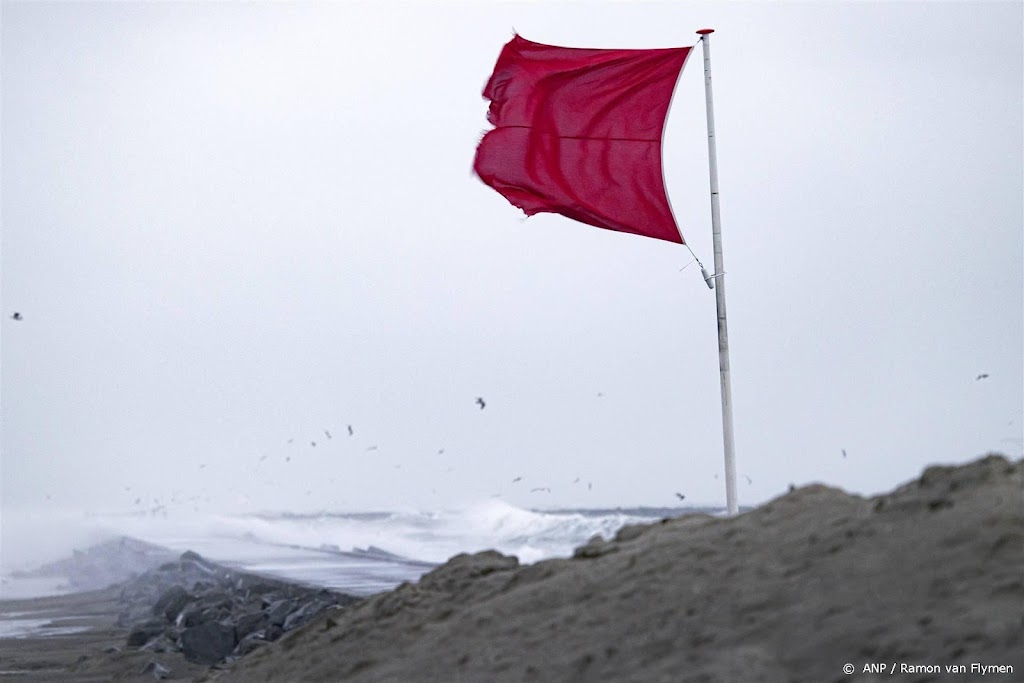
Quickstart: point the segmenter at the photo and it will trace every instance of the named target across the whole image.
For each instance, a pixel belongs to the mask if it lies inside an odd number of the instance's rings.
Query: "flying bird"
[[[976,381],[978,381],[989,377],[990,376],[986,373],[981,373],[983,374],[979,374],[976,378]]]
[[[375,445],[369,447],[365,450],[370,451],[375,451],[379,448]]]
[[[546,487],[539,487],[531,489],[531,492],[551,492],[551,489]]]
[[[847,457],[847,452],[845,449],[841,449],[843,459]]]
[[[512,483],[516,483],[522,480],[522,477],[521,476],[514,478],[512,481]]]
[[[315,441],[311,441],[311,445],[312,447],[316,447],[316,445],[317,445]]]
[[[325,429],[324,432],[328,439],[332,439],[332,437],[329,431]]]
[[[675,494],[678,499],[682,501],[683,500],[685,500],[686,496],[678,492],[675,493]]]
[[[746,479],[748,484],[752,484],[752,480],[748,475],[744,475],[745,479]]]
[[[347,425],[347,429],[349,436],[352,436],[354,433],[353,429],[351,425]]]
[[[482,397],[477,397],[475,402],[480,408],[482,410],[486,407],[486,403]]]
[[[22,320],[23,318],[20,312],[15,311],[11,317],[11,319],[18,321]]]

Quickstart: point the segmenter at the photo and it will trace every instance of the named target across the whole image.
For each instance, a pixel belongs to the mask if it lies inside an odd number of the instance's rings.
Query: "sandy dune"
[[[421,579],[347,609],[322,615],[304,628],[239,661],[231,671],[210,671],[205,680],[238,683],[320,681],[617,681],[771,681],[971,681],[983,678],[971,665],[1012,666],[1013,673],[987,670],[984,681],[1024,681],[1024,462],[991,456],[961,467],[929,467],[921,477],[888,494],[867,500],[820,484],[799,489],[734,519],[692,515],[649,526],[624,528],[613,541],[594,540],[569,559],[519,566],[517,560],[493,552],[458,556]],[[969,673],[946,674],[946,665],[964,665]],[[865,672],[866,666],[883,664],[886,671]],[[856,672],[847,676],[842,669],[849,662]]]

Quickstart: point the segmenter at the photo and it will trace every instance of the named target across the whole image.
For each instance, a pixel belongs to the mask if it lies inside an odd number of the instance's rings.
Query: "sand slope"
[[[357,606],[322,616],[306,627],[237,663],[232,672],[210,672],[209,680],[252,683],[297,681],[765,681],[976,680],[979,676],[918,673],[891,676],[863,673],[865,663],[1012,665],[1017,673],[985,676],[986,681],[1024,680],[1024,669],[1024,462],[991,456],[961,467],[931,467],[917,480],[883,496],[866,500],[820,484],[799,489],[734,519],[692,515],[654,525],[624,528],[612,542],[592,541],[572,559],[547,561],[527,566],[493,552],[458,556],[413,584],[374,597]],[[858,672],[848,677],[841,669],[851,662]]]

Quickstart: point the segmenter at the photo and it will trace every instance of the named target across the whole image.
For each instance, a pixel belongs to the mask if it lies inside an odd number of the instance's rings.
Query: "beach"
[[[131,652],[125,645],[128,630],[115,624],[122,608],[119,586],[108,589],[48,597],[0,602],[0,619],[9,619],[13,613],[22,624],[29,619],[42,622],[30,637],[0,638],[0,679],[29,683],[104,683],[108,681],[154,681],[152,673],[144,670],[153,658],[152,653],[136,649]],[[204,673],[208,667],[189,663],[179,655],[165,660],[172,666],[178,680],[193,680]]]
[[[865,498],[820,484],[798,488],[735,518],[695,513],[653,524],[624,526],[611,538],[596,537],[567,558],[522,564],[514,557],[491,551],[457,556],[414,581],[345,606],[327,607],[309,622],[241,658],[209,667],[160,654],[172,680],[232,682],[377,681],[908,681],[1012,681],[1024,674],[1024,462],[992,455],[958,467],[929,467],[921,476],[884,495]],[[114,592],[97,592],[0,604],[0,613],[50,611],[91,629],[76,634],[0,641],[1,670],[35,671],[23,674],[0,673],[0,679],[36,681],[154,680],[153,671],[143,671],[153,654],[124,646],[124,633],[111,626],[118,611]]]

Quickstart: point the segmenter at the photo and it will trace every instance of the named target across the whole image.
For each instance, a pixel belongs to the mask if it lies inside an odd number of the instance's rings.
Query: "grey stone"
[[[269,624],[269,619],[263,611],[245,614],[237,618],[236,624],[237,634],[241,640],[259,629],[263,628]]]
[[[153,606],[153,613],[156,615],[162,615],[169,621],[174,621],[178,615],[193,599],[191,595],[181,586],[175,585],[165,591]]]
[[[272,625],[283,626],[288,616],[295,608],[295,603],[291,600],[277,600],[270,605],[267,609],[267,614],[269,621]]]
[[[302,626],[313,618],[317,614],[329,605],[318,600],[313,600],[293,611],[289,614],[282,625],[282,627],[286,632]]]
[[[244,656],[257,649],[266,645],[267,641],[261,636],[255,633],[248,635],[240,641],[234,652],[237,656]]]
[[[229,623],[213,622],[206,622],[194,627],[187,628],[182,632],[181,639],[182,651],[188,661],[204,664],[215,664],[231,653],[237,643],[235,627]]]
[[[137,647],[142,646],[155,637],[162,634],[167,624],[161,619],[153,619],[137,625],[133,627],[128,636],[126,644],[130,647]]]
[[[152,673],[154,679],[159,680],[168,679],[171,675],[171,670],[156,660],[150,660],[144,667],[141,673]]]
[[[166,633],[163,633],[151,639],[140,648],[141,650],[159,653],[170,652],[177,652],[179,648],[175,639],[170,638]]]

